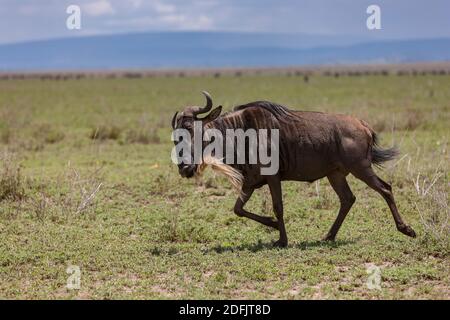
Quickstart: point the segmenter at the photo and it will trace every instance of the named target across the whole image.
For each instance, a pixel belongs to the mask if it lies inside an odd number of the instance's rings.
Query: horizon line
[[[157,34],[231,34],[262,35],[285,36],[306,36],[329,37],[338,37],[342,38],[349,37],[357,37],[364,38],[364,35],[352,34],[333,34],[317,33],[295,32],[282,32],[250,31],[242,30],[244,31],[228,30],[150,30],[146,31],[129,31],[110,33],[83,34],[70,36],[58,36],[46,38],[23,40],[8,42],[0,42],[0,47],[3,46],[28,44],[57,41],[76,39],[83,39],[103,37],[108,37],[134,35]],[[450,36],[437,36],[415,37],[397,37],[367,37],[367,42],[394,41],[428,40],[435,39],[450,39]],[[361,44],[365,42],[357,42]]]

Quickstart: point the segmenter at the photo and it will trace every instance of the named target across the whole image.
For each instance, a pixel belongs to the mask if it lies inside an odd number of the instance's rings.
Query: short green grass
[[[245,76],[121,79],[91,79],[59,81],[20,80],[0,81],[0,136],[2,180],[16,183],[12,188],[5,184],[0,205],[0,298],[53,299],[168,299],[188,298],[361,299],[449,299],[449,170],[450,76],[389,76],[333,77],[312,76],[306,84],[301,77],[273,76]],[[380,132],[383,146],[398,145],[402,152],[401,157],[388,165],[380,175],[392,184],[401,215],[418,232],[418,239],[408,238],[397,232],[388,208],[380,196],[351,176],[349,180],[357,200],[341,229],[335,243],[320,242],[336,217],[339,202],[325,179],[313,184],[289,182],[283,184],[286,226],[290,243],[287,249],[272,248],[272,242],[278,238],[277,232],[233,214],[232,209],[236,196],[227,181],[210,173],[200,182],[181,178],[171,161],[170,120],[173,113],[186,105],[204,105],[200,90],[208,90],[216,102],[228,110],[235,105],[255,100],[268,99],[299,109],[352,114],[364,119]],[[267,190],[263,188],[254,195],[247,207],[255,212],[271,215]],[[81,286],[79,290],[66,289],[68,265],[78,265],[81,271]],[[370,275],[367,271],[373,264],[381,269],[381,289],[369,289],[366,284]],[[431,186],[425,195],[418,194]],[[91,193],[92,199],[82,206]]]

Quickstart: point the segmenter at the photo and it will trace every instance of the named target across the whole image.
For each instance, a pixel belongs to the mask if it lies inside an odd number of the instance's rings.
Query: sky
[[[419,38],[450,37],[450,0],[280,0],[56,0],[0,0],[0,43],[10,43],[44,39],[79,36],[154,31],[222,31],[295,33],[339,35],[374,36],[381,39],[410,39]],[[367,7],[373,3],[381,8],[381,30],[368,30],[366,26]],[[67,30],[66,23],[67,15],[66,10],[69,5],[78,5],[81,9],[81,30]]]

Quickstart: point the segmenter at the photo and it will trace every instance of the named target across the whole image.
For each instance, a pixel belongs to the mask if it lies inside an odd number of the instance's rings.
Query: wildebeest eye
[[[186,121],[186,122],[183,123],[183,127],[189,130],[192,129],[192,124],[191,123]]]

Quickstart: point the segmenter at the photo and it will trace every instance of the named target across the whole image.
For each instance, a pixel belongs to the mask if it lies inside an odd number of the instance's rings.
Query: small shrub
[[[57,179],[55,184],[50,185],[42,183],[38,186],[37,191],[30,199],[30,203],[33,211],[38,219],[41,220],[48,216],[53,220],[61,220],[73,215],[88,215],[92,216],[95,211],[96,205],[96,198],[100,191],[103,184],[101,180],[100,170],[96,170],[85,175],[81,175],[76,169],[69,167],[66,172]]]
[[[431,239],[447,246],[450,246],[450,208],[448,202],[448,193],[449,195],[448,185],[438,183],[442,175],[442,174],[436,173],[433,178],[429,179],[425,177],[421,177],[420,172],[414,180],[414,185],[420,200],[415,202],[415,206],[419,214],[425,232],[426,238]]]
[[[109,126],[105,125],[101,125],[91,130],[90,138],[94,140],[115,140],[119,139],[122,129],[117,126],[113,125]]]
[[[126,132],[125,142],[128,143],[152,144],[157,144],[161,142],[158,134],[156,128],[151,128],[153,129],[139,129],[137,130],[131,129]]]
[[[11,154],[7,153],[3,153],[0,157],[1,162],[0,173],[0,201],[7,200],[19,200],[24,197],[23,178],[22,179],[21,169],[16,160]]]
[[[9,127],[5,127],[1,128],[0,126],[0,143],[7,144],[8,144],[11,142],[12,138],[12,133]]]
[[[400,131],[412,131],[416,129],[422,125],[427,122],[422,113],[416,110],[407,110],[400,115],[394,118],[388,118],[384,116],[373,116],[369,119],[367,121],[372,128],[377,132],[381,132],[393,130]]]
[[[65,135],[63,132],[55,128],[48,124],[43,124],[38,126],[34,133],[35,137],[39,140],[43,141],[45,143],[49,144],[53,144],[61,141],[64,139]]]
[[[206,243],[210,241],[215,236],[208,230],[203,226],[198,224],[192,224],[192,221],[188,219],[189,220],[182,219],[179,214],[179,210],[174,210],[177,208],[173,207],[169,214],[168,218],[164,220],[160,228],[160,232],[158,235],[160,241],[165,242],[180,243],[185,242]]]
[[[420,126],[421,124],[422,126],[423,118],[424,118],[422,114],[420,112],[414,111],[410,111],[405,118],[402,129],[409,130],[414,130]]]
[[[386,131],[389,127],[387,120],[384,118],[380,118],[372,120],[370,124],[375,132],[381,132]]]

